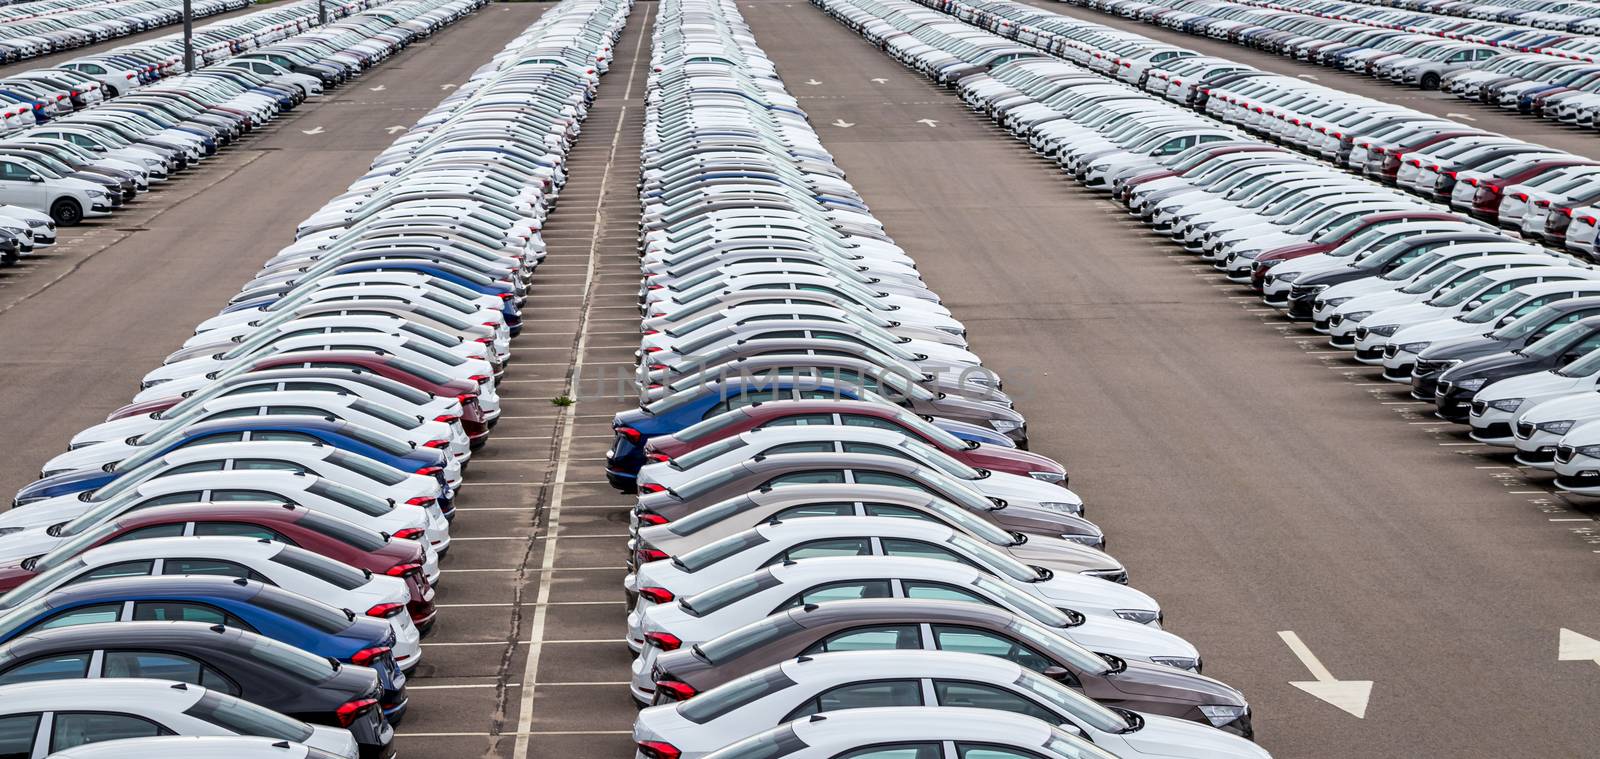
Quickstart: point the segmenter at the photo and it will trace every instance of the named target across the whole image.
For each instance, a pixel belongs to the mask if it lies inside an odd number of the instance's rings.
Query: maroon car
[[[1460,221],[1459,216],[1450,213],[1418,210],[1408,210],[1364,215],[1346,224],[1343,228],[1323,239],[1270,249],[1263,252],[1252,264],[1250,285],[1257,293],[1264,290],[1265,278],[1272,267],[1281,262],[1333,250],[1356,236],[1376,226],[1413,221]]]
[[[444,377],[400,357],[380,352],[347,351],[308,351],[279,354],[253,360],[246,372],[291,368],[321,369],[340,368],[358,372],[368,372],[400,382],[410,387],[439,396],[455,396],[461,401],[463,414],[461,421],[474,450],[487,442],[490,426],[478,400],[479,384]],[[120,418],[137,414],[159,412],[177,404],[183,397],[173,397],[127,405],[112,414],[108,419]]]
[[[407,608],[419,630],[425,634],[436,620],[435,592],[424,572],[425,551],[420,534],[392,536],[293,504],[254,502],[189,503],[138,509],[86,531],[57,545],[50,553],[0,565],[0,593],[8,592],[57,563],[104,544],[132,539],[184,536],[239,536],[273,540],[308,550],[362,570],[404,578],[412,595]]]
[[[1574,157],[1543,160],[1510,171],[1503,175],[1468,178],[1467,183],[1476,188],[1469,205],[1466,209],[1471,215],[1494,222],[1498,220],[1498,213],[1503,191],[1508,186],[1524,183],[1546,172],[1571,166],[1589,165],[1594,162]],[[1460,205],[1452,199],[1452,207]]]
[[[1031,477],[1067,487],[1068,475],[1063,466],[1050,458],[1018,449],[1002,448],[964,441],[937,427],[923,417],[899,407],[867,401],[823,399],[782,401],[756,404],[724,412],[672,435],[653,436],[645,446],[647,460],[665,462],[708,444],[763,426],[782,424],[797,424],[860,426],[894,430],[924,442],[971,467]]]

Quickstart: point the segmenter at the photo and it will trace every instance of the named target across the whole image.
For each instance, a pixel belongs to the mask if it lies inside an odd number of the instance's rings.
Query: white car
[[[1322,334],[1330,334],[1330,322],[1339,307],[1359,296],[1414,286],[1436,276],[1442,277],[1439,271],[1453,267],[1469,259],[1501,255],[1537,254],[1541,248],[1530,245],[1503,243],[1496,241],[1473,241],[1467,243],[1446,245],[1420,254],[1403,264],[1387,272],[1333,285],[1319,291],[1313,304],[1313,330]]]
[[[0,558],[16,560],[36,555],[106,520],[142,506],[229,501],[289,502],[392,534],[421,529],[435,552],[449,549],[449,524],[436,503],[421,505],[387,500],[329,480],[297,472],[266,470],[193,472],[149,479],[101,502],[85,501],[72,494],[45,499],[0,514]]]
[[[0,159],[0,203],[48,213],[55,223],[62,226],[76,225],[85,219],[108,216],[122,200],[100,185],[86,180],[54,175],[42,169],[15,159]]]
[[[1600,495],[1600,425],[1591,419],[1574,427],[1562,437],[1556,451],[1553,466],[1556,487],[1564,491],[1580,495],[1591,496]]]
[[[65,585],[115,577],[198,574],[227,576],[258,581],[341,608],[385,620],[395,632],[394,652],[398,660],[411,661],[419,652],[420,634],[406,609],[412,593],[404,579],[358,569],[329,558],[285,543],[244,537],[192,536],[149,538],[108,543],[92,549],[35,576],[3,596],[3,608],[10,609],[46,595]]]
[[[635,742],[658,741],[674,746],[682,759],[699,759],[756,731],[816,714],[834,715],[842,710],[875,707],[978,707],[1031,716],[1074,733],[1119,757],[1191,757],[1195,759],[1264,758],[1271,755],[1250,741],[1198,723],[1164,716],[1110,709],[1057,681],[997,656],[946,651],[887,650],[820,653],[791,660],[745,675],[685,701],[654,706],[640,712],[632,728]]]
[[[1384,379],[1409,384],[1412,370],[1420,353],[1436,342],[1488,333],[1507,325],[1547,304],[1572,298],[1600,295],[1600,281],[1582,281],[1588,279],[1600,280],[1600,272],[1591,272],[1595,276],[1574,280],[1521,285],[1465,313],[1399,328],[1385,343],[1382,361]]]
[[[215,759],[222,756],[231,759],[334,759],[339,756],[307,745],[274,738],[235,736],[161,736],[157,737],[129,738],[92,743],[51,753],[48,759]]]
[[[1159,629],[1163,616],[1158,603],[1145,594],[1127,586],[1070,573],[1060,574],[1049,568],[1021,563],[998,549],[951,528],[930,522],[894,517],[817,517],[762,525],[668,559],[644,563],[623,580],[625,589],[639,597],[629,615],[630,639],[641,640],[637,624],[650,607],[697,594],[774,564],[811,558],[842,556],[898,556],[946,561],[983,571],[1023,592],[1072,611],[1127,620]]]
[[[1353,349],[1359,340],[1356,333],[1364,327],[1368,318],[1385,309],[1425,302],[1444,295],[1459,286],[1473,281],[1488,271],[1513,268],[1558,265],[1571,262],[1546,253],[1511,255],[1491,255],[1458,260],[1446,266],[1436,268],[1433,272],[1399,288],[1387,289],[1355,296],[1330,309],[1327,322],[1328,344],[1336,348]],[[1329,289],[1329,293],[1344,285]],[[1358,282],[1344,283],[1353,286]]]
[[[1560,446],[1569,432],[1600,417],[1600,393],[1583,391],[1574,394],[1558,396],[1541,402],[1520,404],[1511,421],[1516,451],[1515,457],[1519,464],[1537,469],[1554,470]],[[1582,439],[1581,434],[1573,439]],[[1576,450],[1570,443],[1569,448]]]
[[[859,708],[799,719],[756,734],[706,755],[704,759],[747,759],[755,755],[769,759],[834,759],[842,756],[861,759],[1011,759],[1019,757],[1055,759],[1119,759],[1114,755],[1095,746],[1069,731],[1028,716],[985,709],[938,707]],[[668,743],[639,743],[639,759],[664,759],[677,753]],[[886,756],[872,749],[885,746],[907,746]]]
[[[629,647],[641,651],[632,668],[634,679],[649,687],[650,663],[659,652],[698,643],[781,610],[814,603],[865,597],[910,597],[968,601],[997,606],[1037,621],[1068,639],[1095,651],[1199,672],[1201,665],[1199,652],[1184,639],[1153,627],[1116,618],[1067,612],[976,569],[943,560],[874,556],[817,558],[774,565],[692,596],[645,609],[639,625],[643,640],[628,638]]]
[[[33,726],[22,728],[35,736],[32,744],[52,753],[104,740],[168,735],[193,736],[254,735],[280,741],[302,743],[340,758],[357,759],[358,747],[353,734],[342,728],[310,725],[231,696],[195,685],[164,680],[114,678],[85,682],[77,679],[44,681],[0,687],[0,721],[15,715],[51,714],[51,719],[28,720]]]
[[[1574,347],[1572,352],[1584,351],[1580,357],[1560,369],[1515,376],[1489,384],[1473,395],[1469,419],[1472,429],[1471,435],[1474,440],[1498,446],[1513,447],[1515,438],[1511,428],[1514,416],[1522,407],[1581,392],[1595,392],[1600,386],[1600,337],[1592,337],[1583,345]],[[1567,329],[1581,328],[1586,333],[1589,328],[1580,324]],[[1559,336],[1559,332],[1545,339],[1554,340]],[[1506,433],[1490,432],[1495,429],[1503,429]]]

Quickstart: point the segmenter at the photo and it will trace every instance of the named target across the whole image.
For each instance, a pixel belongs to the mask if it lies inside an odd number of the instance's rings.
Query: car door
[[[879,625],[854,628],[834,633],[814,643],[804,651],[801,655],[845,651],[898,650],[916,650],[924,648],[918,624]]]
[[[889,598],[892,594],[890,581],[885,579],[868,579],[831,582],[819,584],[798,593],[774,609],[769,614],[810,604],[841,600],[847,600],[871,598]]]
[[[39,729],[43,715],[36,713],[30,714],[14,714],[0,717],[0,759],[31,759],[34,754],[34,749],[39,736]]]
[[[49,655],[28,660],[17,664],[0,673],[0,686],[12,685],[24,683],[68,679],[82,679],[88,675],[93,651],[81,651]],[[3,721],[0,721],[0,746],[5,744]],[[9,755],[4,748],[0,748],[0,758]]]
[[[40,177],[37,173],[23,164],[13,161],[0,161],[0,203],[12,204],[34,209],[43,209],[48,203],[48,194],[43,181],[35,181],[34,177]]]
[[[844,684],[826,690],[803,702],[779,721],[788,722],[815,714],[848,709],[911,706],[925,706],[920,680],[914,679],[894,679]]]
[[[139,716],[125,713],[77,711],[73,712],[55,712],[47,727],[49,731],[48,745],[50,754],[78,746],[105,741],[175,735],[174,731],[158,723]]]
[[[107,678],[144,678],[175,681],[197,685],[213,690],[236,696],[241,693],[239,685],[212,667],[196,659],[172,652],[127,650],[102,650],[97,676]]]

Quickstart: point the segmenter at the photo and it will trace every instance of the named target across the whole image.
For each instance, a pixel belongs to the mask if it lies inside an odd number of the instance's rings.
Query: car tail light
[[[445,439],[436,439],[428,441],[423,444],[423,447],[437,449],[441,449],[446,448],[449,444],[449,440]]]
[[[394,577],[403,577],[409,574],[422,572],[422,565],[417,563],[407,563],[396,565],[385,571],[386,575]]]
[[[475,339],[475,342],[486,345],[490,345],[494,343],[494,338],[490,337],[480,337]]]
[[[669,366],[662,364],[649,364],[647,368],[651,371],[657,371],[666,370]]]
[[[336,716],[341,727],[348,728],[356,722],[359,717],[377,707],[379,702],[375,699],[366,698],[349,701],[337,708]]]
[[[661,604],[669,603],[674,600],[675,595],[667,589],[658,587],[646,587],[640,589],[639,595],[649,600],[654,603]]]
[[[1529,197],[1526,193],[1516,193],[1513,197],[1520,201],[1527,201]]]
[[[1581,217],[1577,217],[1580,222],[1587,224],[1595,224],[1597,220],[1595,216],[1590,215],[1586,215]]]
[[[647,454],[647,459],[653,462],[662,463],[670,461],[671,457],[664,454],[656,453]]]
[[[660,334],[660,330],[648,329],[642,332],[643,335],[651,335]]]
[[[415,471],[416,474],[425,475],[437,475],[443,472],[443,468],[438,466],[426,466],[420,468]]]
[[[409,505],[425,506],[433,505],[436,501],[435,497],[418,496],[408,499],[406,503]]]
[[[366,611],[366,615],[371,617],[384,618],[394,617],[405,609],[405,605],[401,603],[382,603],[373,606]]]
[[[1569,217],[1572,217],[1574,212],[1572,208],[1560,208],[1561,213]]]
[[[656,483],[646,483],[638,486],[638,492],[645,494],[651,494],[663,492],[667,490],[666,487]]]
[[[651,354],[662,351],[662,347],[656,347],[655,346],[644,348],[644,353]]]
[[[425,530],[421,528],[404,528],[393,533],[391,537],[400,539],[419,540],[425,535]]]
[[[669,743],[660,741],[638,741],[637,745],[640,754],[649,759],[679,759],[681,753],[676,747]]]
[[[474,393],[465,393],[457,396],[457,401],[464,405],[478,400],[478,394]]]
[[[638,522],[643,525],[658,525],[668,523],[670,520],[663,516],[652,512],[642,512],[637,514]]]
[[[662,551],[652,548],[639,548],[635,550],[636,561],[641,565],[650,562],[668,559],[669,555]]]
[[[460,415],[442,414],[435,417],[434,421],[438,422],[451,423],[459,421],[462,417]]]
[[[629,427],[617,427],[615,431],[622,436],[631,442],[636,444],[642,442],[643,434],[636,429]]]
[[[661,632],[650,632],[645,634],[644,638],[647,643],[661,650],[666,651],[677,650],[682,644],[681,639],[676,636],[669,633]]]
[[[467,379],[474,382],[481,383],[491,379],[491,375],[486,375],[481,374],[477,375],[473,375]]]
[[[382,657],[391,653],[390,647],[373,647],[361,650],[352,655],[350,659],[352,663],[361,666],[370,666],[382,658]]]
[[[657,694],[664,697],[670,701],[685,701],[697,695],[697,690],[688,684],[675,680],[665,679],[655,681]]]
[[[663,285],[656,284],[648,285],[646,289],[652,291],[664,289]]]

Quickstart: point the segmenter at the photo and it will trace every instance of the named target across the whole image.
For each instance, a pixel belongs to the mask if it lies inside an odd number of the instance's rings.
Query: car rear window
[[[303,742],[314,734],[312,728],[304,723],[234,697],[209,690],[192,706],[184,711],[186,715],[223,728],[239,735],[268,737],[296,742]]]
[[[271,558],[270,562],[294,569],[345,590],[352,590],[365,586],[370,578],[368,573],[350,566],[304,550],[290,546],[283,546],[279,553]]]
[[[679,715],[697,724],[704,724],[755,701],[794,686],[795,682],[784,674],[779,667],[773,667],[735,679],[679,705],[677,710]]]
[[[714,612],[728,605],[754,595],[766,589],[778,586],[781,582],[768,570],[763,570],[747,576],[735,579],[695,595],[681,599],[679,603],[682,608],[693,616],[700,617]]]
[[[748,549],[767,543],[769,541],[755,529],[750,529],[713,542],[675,558],[675,562],[687,572],[694,573]]]
[[[315,512],[307,512],[297,523],[319,533],[333,538],[367,552],[375,551],[383,547],[387,542],[380,533],[335,517]]]
[[[712,664],[719,664],[739,657],[757,648],[764,647],[785,636],[803,630],[802,626],[790,619],[789,612],[781,612],[727,633],[697,646],[697,652]]]

